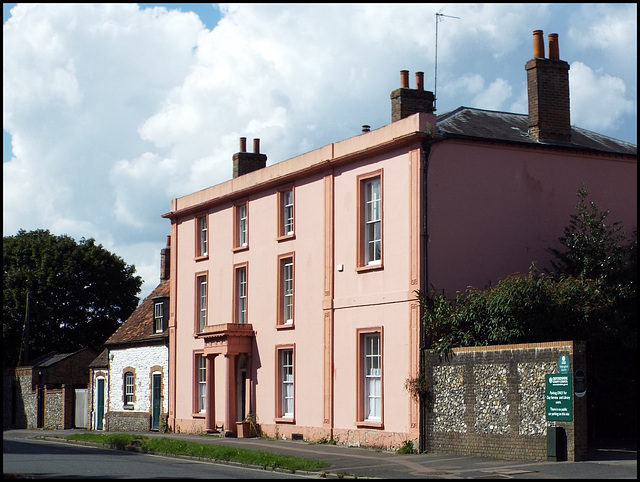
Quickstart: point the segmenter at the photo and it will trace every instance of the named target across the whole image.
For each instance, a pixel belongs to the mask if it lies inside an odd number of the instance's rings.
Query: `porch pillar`
[[[237,390],[236,381],[236,354],[225,354],[227,361],[227,380],[226,384],[227,402],[225,421],[226,430],[236,431],[236,394]]]
[[[208,354],[206,357],[206,388],[207,392],[206,397],[205,424],[205,431],[210,433],[216,431],[215,410],[215,358],[218,354]]]

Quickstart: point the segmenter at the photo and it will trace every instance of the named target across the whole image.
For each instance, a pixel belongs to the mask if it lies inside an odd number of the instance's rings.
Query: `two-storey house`
[[[556,36],[550,36],[550,57],[545,59],[540,30],[534,34],[534,58],[526,63],[530,111],[524,115],[462,107],[437,118],[433,111],[434,94],[424,90],[422,73],[416,73],[416,88],[409,88],[408,71],[401,71],[401,87],[391,93],[391,123],[298,156],[267,166],[258,138],[253,141],[253,152],[247,152],[245,138],[241,138],[239,152],[233,155],[234,179],[173,200],[165,217],[171,221],[171,304],[169,324],[169,427],[180,432],[219,431],[234,433],[236,423],[252,413],[266,435],[306,440],[333,439],[344,444],[394,447],[419,439],[420,407],[405,388],[405,380],[418,374],[422,339],[420,307],[415,292],[432,286],[453,296],[468,286],[483,287],[515,272],[526,272],[532,260],[542,268],[549,266],[549,247],[556,245],[575,207],[577,190],[584,184],[594,199],[630,228],[635,227],[637,212],[637,147],[570,125],[568,63],[559,59]]]

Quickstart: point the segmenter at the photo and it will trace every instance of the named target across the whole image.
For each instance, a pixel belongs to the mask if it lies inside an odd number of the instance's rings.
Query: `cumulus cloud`
[[[622,79],[605,74],[599,75],[587,66],[580,62],[575,62],[571,65],[570,76],[571,104],[571,115],[572,123],[588,129],[600,132],[604,129],[611,129],[618,126],[626,114],[636,114],[636,108],[633,102],[625,98],[626,86]]]
[[[313,4],[221,4],[221,18],[216,27],[208,30],[194,13],[156,7],[142,9],[135,4],[17,4],[3,28],[3,128],[12,135],[12,157],[3,164],[3,234],[12,236],[19,229],[45,228],[77,238],[92,237],[136,267],[145,280],[142,296],[146,296],[157,283],[160,251],[170,226],[160,215],[168,211],[172,199],[229,179],[239,137],[258,138],[270,164],[360,133],[362,124],[377,128],[390,122],[390,92],[399,87],[399,70],[425,71],[425,88],[434,89],[435,12],[461,17],[440,22],[438,36],[438,114],[462,105],[503,111],[526,100],[524,64],[531,56],[531,29],[544,28],[553,18],[554,4]],[[571,62],[573,122],[600,132],[599,126],[615,127],[635,112],[636,101],[626,77],[581,54],[580,49],[568,50]],[[633,29],[625,28],[609,49],[635,38]],[[599,25],[589,6],[574,17],[581,21],[587,15],[594,30]],[[611,7],[618,21],[624,21],[628,6]],[[594,105],[596,88],[602,96]]]

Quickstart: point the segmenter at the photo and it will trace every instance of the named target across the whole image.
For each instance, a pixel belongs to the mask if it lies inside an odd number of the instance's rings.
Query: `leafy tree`
[[[140,276],[135,276],[135,267],[127,264],[120,258],[96,244],[94,239],[81,239],[79,243],[67,236],[55,236],[47,230],[38,230],[27,232],[20,230],[17,235],[3,238],[3,367],[10,367],[26,362],[51,351],[68,352],[90,346],[99,347],[136,308],[142,280]],[[27,331],[24,323],[28,317],[29,322]],[[28,330],[28,345],[24,338]]]
[[[600,322],[613,308],[613,300],[592,280],[582,277],[567,276],[556,279],[540,272],[533,263],[527,275],[518,274],[510,276],[483,290],[471,288],[459,294],[453,302],[446,297],[444,292],[438,293],[433,289],[428,293],[418,293],[418,298],[423,308],[423,319],[429,347],[444,355],[453,347],[552,341],[568,339],[602,338],[610,335],[611,326]]]
[[[582,276],[593,279],[597,279],[609,285],[633,282],[637,274],[637,239],[629,239],[625,233],[623,225],[618,221],[609,225],[605,223],[610,211],[600,211],[592,200],[587,203],[588,192],[583,185],[578,191],[579,200],[576,206],[577,214],[570,215],[570,224],[564,229],[564,235],[559,240],[565,250],[550,248],[549,251],[558,259],[550,261],[556,273],[564,275]]]

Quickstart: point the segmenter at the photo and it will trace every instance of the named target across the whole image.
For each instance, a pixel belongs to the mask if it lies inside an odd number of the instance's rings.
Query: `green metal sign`
[[[570,370],[570,360],[568,356],[566,355],[561,355],[558,360],[557,364],[559,373],[562,374],[568,374]]]
[[[545,377],[545,395],[546,421],[573,421],[573,407],[572,403],[573,397],[573,391],[572,374],[547,374]]]

